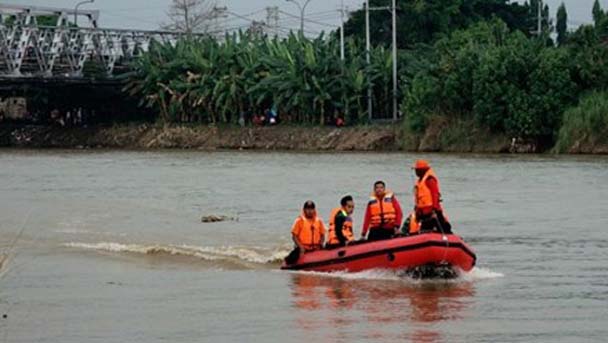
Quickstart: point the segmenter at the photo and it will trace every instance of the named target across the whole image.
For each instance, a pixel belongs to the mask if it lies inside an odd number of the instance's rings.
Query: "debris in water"
[[[5,254],[0,254],[0,272],[3,268],[4,264],[5,263],[7,259],[7,255]]]
[[[211,223],[227,221],[233,221],[237,220],[235,218],[221,215],[207,215],[209,216],[204,216],[202,217],[201,222],[206,223]]]

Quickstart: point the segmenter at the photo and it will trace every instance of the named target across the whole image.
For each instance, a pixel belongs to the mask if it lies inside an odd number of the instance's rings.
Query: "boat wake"
[[[10,271],[12,266],[9,266],[9,263],[12,258],[9,254],[0,252],[0,281],[1,281],[8,275]]]
[[[129,244],[114,242],[99,242],[95,243],[75,242],[68,242],[63,244],[65,248],[87,251],[154,258],[173,262],[177,258],[183,261],[200,263],[200,261],[211,263],[215,266],[252,269],[261,268],[273,269],[278,267],[291,248],[290,243],[274,248],[234,246],[198,246],[182,244],[178,245],[146,244]],[[332,272],[292,271],[291,273],[350,280],[410,281],[415,282],[427,282],[402,271],[397,271],[382,269],[373,269],[355,273],[343,271]],[[474,267],[470,272],[461,272],[452,280],[441,279],[440,281],[472,281],[494,279],[504,277],[504,274],[485,268]],[[0,275],[3,258],[0,254]]]
[[[504,277],[504,274],[492,271],[490,269],[475,267],[469,272],[462,272],[458,273],[457,277],[452,279],[439,278],[435,279],[420,279],[416,277],[412,277],[412,275],[403,271],[398,271],[383,269],[375,269],[354,273],[350,273],[345,271],[341,271],[329,273],[323,272],[301,271],[292,271],[291,273],[299,274],[314,275],[322,277],[337,278],[348,280],[369,280],[392,281],[405,281],[419,283],[424,283],[436,281],[443,282],[455,282],[464,281],[468,282],[500,278]]]
[[[289,246],[272,249],[257,247],[244,247],[234,246],[212,247],[185,245],[164,245],[154,244],[150,245],[140,244],[127,244],[112,242],[84,243],[85,242],[69,242],[63,244],[64,247],[83,250],[90,250],[109,253],[137,255],[151,257],[182,257],[192,260],[214,262],[220,263],[224,262],[241,266],[250,267],[254,268],[261,265],[277,266],[289,252]]]
[[[81,229],[72,229],[68,228],[66,229],[62,229],[56,230],[53,232],[65,235],[76,235],[99,236],[108,236],[125,237],[128,235],[125,233],[117,233],[100,231],[96,231]]]
[[[466,273],[461,273],[460,278],[467,281],[486,280],[490,279],[503,278],[505,275],[499,272],[496,272],[486,268],[474,267],[470,272]]]

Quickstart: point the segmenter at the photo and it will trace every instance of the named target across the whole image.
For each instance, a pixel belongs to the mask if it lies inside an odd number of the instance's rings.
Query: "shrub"
[[[608,144],[608,92],[604,91],[595,91],[584,96],[581,100],[578,106],[573,107],[564,112],[563,119],[563,123],[560,130],[555,150],[559,152],[565,152],[573,149],[581,151],[592,149],[595,144]]]

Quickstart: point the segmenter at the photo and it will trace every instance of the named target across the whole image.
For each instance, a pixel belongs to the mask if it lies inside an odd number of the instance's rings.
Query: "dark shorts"
[[[424,216],[419,218],[421,225],[421,232],[430,232],[434,231],[441,232],[447,234],[452,233],[451,228],[451,223],[447,222],[445,218],[441,212],[437,212],[437,219],[433,218],[430,216]]]
[[[393,238],[394,234],[394,230],[386,229],[370,229],[369,234],[367,240],[370,241],[384,240]]]
[[[296,247],[284,258],[285,263],[289,265],[297,263],[301,253],[299,248],[297,247]]]

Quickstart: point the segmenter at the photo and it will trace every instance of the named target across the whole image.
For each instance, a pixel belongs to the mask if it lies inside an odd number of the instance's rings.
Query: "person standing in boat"
[[[331,248],[336,247],[344,246],[354,241],[353,228],[353,221],[351,216],[354,210],[354,201],[352,196],[348,195],[341,199],[340,204],[341,206],[332,210],[330,215],[329,222],[328,240],[327,247]]]
[[[403,216],[401,207],[395,195],[390,191],[386,191],[386,184],[382,181],[377,181],[374,185],[374,190],[368,203],[364,219],[362,231],[362,238],[365,238],[369,230],[369,236],[366,238],[371,241],[377,240],[390,239],[397,233],[400,227]]]
[[[441,195],[439,185],[439,180],[428,162],[424,160],[419,160],[415,162],[413,169],[418,178],[414,188],[414,199],[415,203],[414,214],[409,220],[419,225],[410,225],[410,233],[418,233],[413,231],[427,232],[435,230],[445,233],[451,233],[451,225],[444,214],[441,204]]]
[[[325,241],[325,234],[326,230],[323,222],[317,215],[316,206],[314,202],[309,200],[304,203],[302,213],[294,222],[292,229],[292,237],[296,247],[285,259],[288,264],[292,264],[296,262],[301,254],[317,250],[322,249]]]

